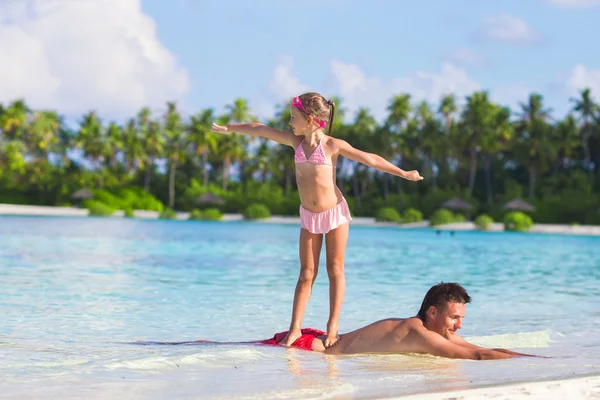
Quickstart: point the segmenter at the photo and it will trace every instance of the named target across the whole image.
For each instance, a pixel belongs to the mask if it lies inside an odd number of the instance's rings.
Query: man
[[[342,335],[336,344],[328,348],[324,347],[325,332],[312,329],[302,329],[302,336],[293,343],[292,347],[330,354],[387,353],[418,353],[450,358],[485,360],[510,358],[520,356],[536,357],[532,355],[518,353],[503,349],[489,349],[470,344],[458,335],[457,331],[462,328],[462,320],[465,316],[466,305],[472,299],[460,284],[443,282],[430,288],[424,298],[417,316],[404,319],[389,319],[381,320],[359,329]],[[276,334],[272,339],[244,343],[276,345],[286,337],[287,331]],[[207,341],[168,343],[169,344],[218,343]],[[243,344],[238,342],[226,344]]]

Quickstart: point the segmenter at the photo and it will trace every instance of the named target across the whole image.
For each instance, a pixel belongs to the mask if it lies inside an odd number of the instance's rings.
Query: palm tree
[[[575,117],[572,115],[568,115],[565,119],[561,120],[552,130],[553,142],[557,144],[558,151],[557,154],[557,161],[555,165],[555,171],[561,168],[565,168],[569,165],[569,160],[573,157],[576,149],[581,147],[581,138]]]
[[[212,123],[214,119],[213,109],[206,109],[200,113],[192,116],[190,121],[189,132],[189,139],[192,144],[194,155],[201,155],[202,160],[203,180],[203,186],[207,188],[209,177],[209,154],[215,152],[217,147],[217,137],[211,130]]]
[[[140,134],[141,150],[139,161],[140,167],[144,169],[144,190],[149,193],[150,189],[151,179],[155,166],[155,160],[164,156],[165,137],[163,134],[160,121],[156,120],[152,120],[151,112],[149,108],[145,107],[138,112],[136,120],[137,128]]]
[[[27,147],[35,156],[43,159],[47,159],[49,153],[55,150],[60,141],[62,126],[63,125],[61,117],[54,111],[37,111],[33,113],[32,121],[29,126],[27,141]]]
[[[143,138],[141,133],[138,129],[136,118],[131,118],[128,122],[123,133],[123,154],[128,174],[133,175],[138,167],[143,164],[145,157],[144,155]]]
[[[107,129],[107,137],[106,135],[107,146],[110,150],[107,155],[107,163],[112,169],[116,171],[117,166],[118,162],[118,156],[119,152],[123,150],[124,146],[123,129],[118,125],[114,122],[111,122]]]
[[[85,157],[91,161],[92,167],[98,174],[98,186],[103,187],[103,180],[100,169],[105,161],[107,156],[111,152],[110,144],[107,140],[105,130],[95,112],[93,111],[85,115],[81,123],[75,139],[75,143],[76,147],[82,150]]]
[[[456,97],[452,94],[442,97],[438,109],[438,113],[442,119],[442,134],[441,141],[438,145],[440,151],[436,160],[439,171],[437,176],[448,183],[455,176],[450,164],[452,160],[460,158],[461,150],[457,145],[458,142],[454,140],[458,133],[456,121],[456,114],[458,110],[456,103]]]
[[[577,99],[571,98],[570,100],[574,103],[573,111],[579,114],[579,119],[581,126],[582,143],[584,154],[584,168],[588,170],[591,158],[589,147],[589,140],[593,133],[594,123],[598,123],[600,119],[598,115],[600,111],[599,105],[594,102],[591,96],[591,90],[587,88],[581,91],[581,98]]]
[[[426,174],[431,177],[430,181],[434,191],[437,187],[437,174],[436,169],[438,160],[442,159],[445,154],[444,150],[447,146],[446,136],[441,122],[433,116],[434,114],[427,103],[424,101],[418,105],[415,117],[417,124],[416,136],[413,138],[414,146],[413,150],[417,150],[426,168]]]
[[[373,151],[373,137],[376,133],[377,123],[375,119],[366,108],[361,108],[357,111],[354,123],[347,129],[347,140],[357,147],[365,151]],[[367,168],[361,164],[352,161],[351,166],[353,171],[352,176],[352,186],[355,199],[355,210],[361,210],[361,202],[363,193],[366,188],[367,180],[365,179],[362,180],[362,187],[359,186],[359,174]]]
[[[459,128],[460,132],[457,138],[460,146],[468,151],[470,160],[468,192],[470,198],[473,193],[475,182],[477,167],[477,154],[480,152],[482,143],[486,134],[494,124],[495,114],[493,105],[489,100],[487,91],[476,92],[472,95],[467,97],[467,103],[462,113]]]
[[[514,135],[514,130],[510,120],[511,112],[509,108],[500,106],[492,103],[491,113],[493,117],[491,125],[485,128],[483,136],[481,138],[481,146],[480,153],[482,157],[484,165],[484,177],[486,192],[486,196],[488,205],[492,205],[493,201],[492,178],[492,161],[497,158],[499,153],[504,152],[508,148],[510,141]]]
[[[443,118],[445,131],[449,132],[454,122],[454,117],[458,109],[455,98],[455,94],[449,94],[442,97],[440,104],[438,108],[438,112]]]
[[[168,181],[169,189],[169,207],[174,209],[175,201],[175,182],[177,166],[183,162],[185,155],[184,149],[187,143],[185,138],[186,132],[181,116],[177,108],[176,103],[172,102],[167,102],[167,110],[164,116],[164,123],[165,145],[166,154],[168,165],[169,177]]]
[[[393,97],[387,109],[389,113],[384,125],[385,128],[381,130],[375,143],[379,155],[389,160],[393,159],[399,152],[400,157],[397,167],[402,168],[402,164],[405,156],[410,149],[403,148],[402,136],[403,132],[406,128],[412,108],[410,101],[411,97],[410,94],[401,94]],[[387,202],[389,187],[388,176],[386,173],[383,178],[384,180],[383,193],[385,201]],[[398,183],[399,194],[402,194],[402,179]]]
[[[292,185],[294,178],[295,167],[294,160],[294,149],[288,146],[273,146],[269,158],[270,169],[272,174],[277,174],[281,177],[281,182],[284,187],[285,196],[287,197],[291,191]],[[291,116],[290,111],[290,103],[288,102],[282,105],[278,105],[275,114],[274,118],[268,121],[267,125],[276,129],[283,130],[288,130],[288,127]]]
[[[550,161],[556,153],[556,149],[552,140],[552,127],[548,122],[551,110],[543,108],[543,98],[540,94],[534,93],[530,95],[528,104],[521,104],[522,111],[520,115],[520,119],[517,123],[517,135],[515,152],[519,158],[527,167],[529,171],[529,200],[533,199],[535,192],[537,176],[546,170],[550,165]]]
[[[23,139],[28,125],[28,116],[31,111],[22,98],[13,102],[6,108],[3,111],[0,115],[0,130],[3,134],[4,140]]]
[[[246,154],[245,149],[249,141],[247,136],[232,133],[232,134],[220,137],[219,144],[221,153],[224,161],[223,168],[223,189],[226,190],[230,176],[230,172],[233,162],[240,161],[239,171],[243,175],[245,167],[243,163]],[[228,113],[224,118],[224,123],[238,123],[255,122],[256,118],[250,114],[250,110],[247,100],[240,98],[236,98],[232,104],[226,106]],[[241,176],[240,178],[242,182],[245,178]]]

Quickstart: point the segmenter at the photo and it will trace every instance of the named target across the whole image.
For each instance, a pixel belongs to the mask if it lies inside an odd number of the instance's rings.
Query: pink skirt
[[[347,202],[343,197],[342,200],[334,207],[323,212],[318,213],[312,212],[306,209],[301,205],[300,208],[300,215],[301,227],[314,234],[325,234],[334,229],[352,220]]]

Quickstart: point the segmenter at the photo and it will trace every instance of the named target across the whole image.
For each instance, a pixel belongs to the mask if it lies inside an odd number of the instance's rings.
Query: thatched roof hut
[[[202,204],[214,204],[221,205],[225,204],[225,200],[220,197],[216,195],[211,192],[207,192],[196,199],[196,202]]]
[[[471,204],[457,197],[456,197],[444,202],[440,207],[452,210],[470,210],[474,207]]]
[[[92,199],[94,198],[94,195],[87,189],[80,189],[71,195],[72,198],[75,199],[83,200]]]
[[[505,210],[526,211],[535,211],[535,207],[528,203],[520,199],[514,199],[505,204],[502,208]]]

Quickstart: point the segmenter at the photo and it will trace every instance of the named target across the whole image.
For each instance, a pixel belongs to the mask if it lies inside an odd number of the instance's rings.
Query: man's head
[[[466,304],[470,302],[471,298],[463,287],[456,283],[446,283],[442,282],[431,287],[424,297],[421,307],[417,315],[423,322],[426,328],[448,338],[462,327],[462,320],[465,315]]]

